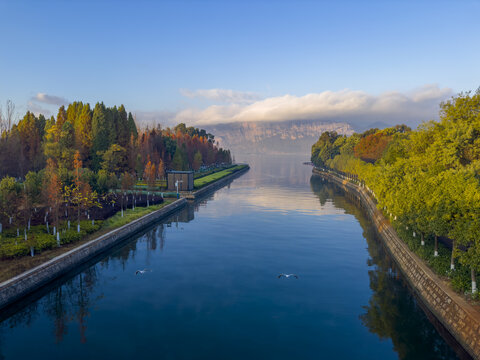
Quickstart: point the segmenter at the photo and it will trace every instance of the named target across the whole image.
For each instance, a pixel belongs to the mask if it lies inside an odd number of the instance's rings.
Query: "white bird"
[[[282,274],[284,273],[280,274],[279,273],[278,278],[286,277],[284,278],[295,277],[297,279],[299,278],[298,275],[294,274]]]
[[[147,272],[151,272],[151,270],[147,269],[143,269],[145,270],[137,270],[135,273],[135,275],[141,274],[142,275]]]

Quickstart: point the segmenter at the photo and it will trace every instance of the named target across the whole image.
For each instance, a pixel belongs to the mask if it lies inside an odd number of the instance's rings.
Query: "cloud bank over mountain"
[[[336,123],[347,123],[359,131],[372,126],[384,127],[402,123],[415,127],[422,122],[438,118],[439,104],[455,94],[452,89],[432,84],[423,86],[408,92],[390,91],[375,95],[363,91],[346,89],[338,91],[326,91],[299,96],[287,94],[281,96],[265,97],[258,93],[238,91],[227,89],[201,89],[195,90],[181,89],[180,92],[183,97],[193,100],[195,104],[204,103],[205,107],[195,107],[187,102],[182,109],[175,111],[164,110],[160,111],[133,111],[140,126],[154,126],[158,124],[170,126],[183,122],[190,126],[204,127],[219,124],[258,122],[313,121]],[[70,102],[64,97],[39,92],[27,103],[27,108],[35,113],[54,114],[58,106],[65,105]]]
[[[197,126],[223,123],[246,122],[274,122],[294,120],[315,120],[341,122],[347,122],[356,127],[362,127],[370,123],[380,122],[391,125],[399,122],[416,125],[426,120],[438,118],[439,103],[451,97],[454,93],[450,88],[441,88],[437,85],[426,85],[406,93],[395,91],[386,92],[379,95],[372,95],[365,92],[346,89],[339,91],[326,91],[319,93],[313,93],[302,96],[286,95],[256,100],[252,96],[249,103],[246,97],[232,91],[229,96],[229,90],[214,89],[210,90],[182,91],[183,94],[190,97],[199,96],[224,102],[231,101],[227,104],[214,104],[203,109],[191,108],[179,111],[172,120],[173,123],[184,122],[188,124]]]

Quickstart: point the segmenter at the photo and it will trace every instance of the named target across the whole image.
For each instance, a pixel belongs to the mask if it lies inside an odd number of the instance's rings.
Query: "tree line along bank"
[[[462,93],[440,104],[440,120],[422,123],[415,131],[404,125],[383,129],[370,129],[361,134],[343,136],[326,131],[312,147],[311,159],[315,166],[343,173],[367,186],[377,201],[377,206],[391,222],[403,240],[439,274],[450,278],[453,287],[460,292],[467,292],[478,298],[476,276],[480,269],[480,91],[473,93]]]
[[[32,217],[43,209],[42,223],[50,235],[67,221],[70,229],[70,220],[76,220],[79,230],[81,222],[90,218],[91,209],[120,206],[123,211],[130,200],[132,208],[142,198],[136,194],[135,185],[142,178],[152,189],[165,175],[166,170],[194,170],[232,162],[230,151],[217,147],[213,135],[204,130],[179,124],[173,128],[156,128],[139,130],[131,113],[127,113],[123,105],[109,108],[102,103],[97,103],[92,111],[89,104],[74,101],[66,108],[60,106],[57,117],[46,118],[42,115],[36,116],[29,111],[16,125],[0,117],[0,129],[3,129],[0,139],[0,236],[14,238],[11,243],[17,246],[20,238],[28,241],[28,233],[33,233]],[[142,200],[147,204],[162,201],[151,194]],[[107,193],[112,189],[122,189],[121,195]]]

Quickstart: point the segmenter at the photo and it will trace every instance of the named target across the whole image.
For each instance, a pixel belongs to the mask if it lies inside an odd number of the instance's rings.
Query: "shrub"
[[[13,228],[5,229],[3,231],[3,236],[7,238],[16,238],[17,236],[17,230],[16,226],[15,228],[11,227]]]
[[[81,228],[81,230],[85,232],[86,234],[90,234],[100,229],[103,222],[100,220],[96,220],[94,225],[92,225],[91,220],[85,220],[80,222]]]
[[[50,235],[46,233],[38,233],[34,235],[35,250],[40,251],[47,249],[50,249],[56,246],[57,246],[56,238],[52,235]]]
[[[14,241],[10,242],[7,242],[3,243],[0,247],[0,257],[3,258],[13,258],[27,255],[28,254],[30,250],[28,245],[23,241],[17,241],[16,245]]]
[[[467,267],[462,266],[458,266],[455,270],[450,272],[451,280],[452,287],[457,291],[463,293],[468,292],[466,291],[471,291],[471,287],[470,272]]]
[[[60,233],[60,240],[61,244],[65,244],[78,241],[82,239],[86,234],[87,233],[83,230],[79,232],[78,233],[76,229],[71,229]]]
[[[48,234],[47,232],[46,225],[35,225],[37,226],[32,226],[29,232],[31,232],[37,234]]]

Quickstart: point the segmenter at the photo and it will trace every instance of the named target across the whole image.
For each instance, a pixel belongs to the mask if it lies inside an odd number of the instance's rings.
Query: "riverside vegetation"
[[[440,105],[440,121],[423,122],[414,132],[404,124],[382,130],[370,129],[361,134],[356,133],[350,136],[343,136],[326,131],[312,147],[311,159],[315,166],[336,171],[366,186],[377,202],[377,206],[391,222],[402,239],[440,275],[450,278],[453,289],[478,298],[476,276],[480,269],[480,89],[473,93],[461,93]]]
[[[0,258],[10,258],[38,253],[44,250],[80,240],[97,231],[128,222],[162,206],[163,199],[156,191],[164,188],[166,170],[193,170],[206,175],[197,179],[205,184],[213,179],[208,178],[223,170],[229,172],[234,171],[230,151],[218,147],[212,135],[204,130],[180,124],[172,128],[139,129],[131,113],[127,113],[123,105],[109,108],[98,102],[92,110],[89,104],[74,102],[66,107],[60,107],[56,118],[48,118],[28,112],[18,123],[12,122],[13,103],[7,102],[7,114],[0,113],[0,252]],[[117,211],[122,220],[111,218]],[[141,210],[136,207],[144,206],[149,209]]]

